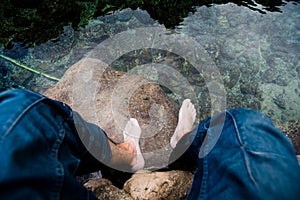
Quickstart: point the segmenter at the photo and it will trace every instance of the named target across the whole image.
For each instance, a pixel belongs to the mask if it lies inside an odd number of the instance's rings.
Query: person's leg
[[[131,171],[134,172],[135,172],[144,168],[145,163],[140,147],[139,142],[141,134],[141,129],[139,125],[137,120],[134,118],[130,118],[130,119],[127,123],[123,132],[123,135],[126,147],[125,148],[125,149],[132,148],[132,146],[135,150],[135,157],[133,160]],[[119,146],[124,146],[124,143],[123,143],[117,146],[121,147]]]
[[[178,118],[178,122],[173,135],[170,140],[170,144],[173,149],[175,148],[178,142],[185,134],[190,132],[193,128],[194,123],[196,118],[196,111],[194,106],[190,99],[185,99],[182,103],[181,107],[179,111]]]
[[[49,99],[44,96],[34,92],[26,90],[10,90],[5,92],[0,93],[0,155],[2,159],[0,166],[0,199],[7,197],[15,198],[22,197],[31,197],[35,199],[44,198],[54,199],[58,198],[75,199],[82,198],[87,199],[95,197],[81,185],[78,182],[75,177],[100,170],[110,171],[109,165],[120,165],[129,170],[138,170],[143,167],[144,160],[141,155],[136,156],[139,147],[137,138],[132,142],[128,141],[117,145],[110,141],[103,130],[94,124],[89,123],[82,119],[79,114],[71,110],[68,106],[61,102]],[[131,119],[125,129],[130,134],[140,134],[140,130],[135,130],[140,126],[133,124]]]
[[[198,167],[196,171],[191,189],[187,199],[292,199],[298,199],[300,195],[300,168],[295,155],[295,152],[291,143],[285,135],[275,128],[271,121],[264,115],[260,112],[247,109],[234,109],[204,121],[193,131],[189,134],[185,135],[179,142],[173,152],[177,152],[189,145],[188,149],[181,159],[185,158],[192,163],[196,163]],[[223,126],[220,136],[216,142],[214,139],[220,133],[213,131],[218,129]],[[211,151],[210,146],[214,146]]]
[[[139,125],[135,119],[131,119],[128,121],[124,131],[130,134],[124,141],[123,143],[117,144],[110,140],[107,136],[103,130],[96,125],[91,123],[86,122],[77,112],[73,111],[73,115],[75,126],[81,141],[85,147],[92,156],[82,156],[82,160],[78,170],[78,174],[85,174],[89,172],[84,169],[90,170],[94,165],[94,171],[100,168],[103,169],[109,167],[121,171],[134,172],[144,167],[144,160],[140,152],[139,139],[141,131]],[[93,164],[93,166],[91,166],[91,163],[98,163],[94,160],[100,161],[101,165],[97,164]],[[131,134],[138,135],[131,139]],[[86,166],[90,166],[90,167],[86,168]]]
[[[88,160],[90,165],[85,165],[86,171],[91,171],[88,166],[99,165],[99,162],[92,158],[82,144],[76,132],[72,117],[72,112],[67,106],[62,103],[48,99],[40,94],[25,90],[10,90],[0,94],[0,125],[0,155],[1,159],[0,166],[0,199],[19,199],[23,198],[30,199],[96,199],[90,192],[77,182],[74,176],[77,172],[83,157]]]

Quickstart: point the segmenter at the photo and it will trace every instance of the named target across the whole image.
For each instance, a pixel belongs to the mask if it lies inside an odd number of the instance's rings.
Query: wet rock
[[[134,11],[133,15],[143,24],[154,24],[155,22],[150,16],[147,11],[142,10],[138,9]]]
[[[123,142],[123,130],[129,118],[135,118],[138,120],[142,130],[142,135],[140,141],[141,149],[145,159],[147,168],[160,168],[167,165],[172,151],[169,142],[177,123],[177,112],[172,102],[168,99],[159,85],[153,83],[142,77],[110,69],[106,64],[98,60],[86,58],[80,61],[69,68],[69,69],[58,83],[44,93],[48,97],[62,101],[69,105],[83,116],[84,119],[101,127],[114,142],[118,143]]]
[[[120,189],[114,186],[109,180],[105,179],[99,179],[101,178],[97,179],[94,179],[90,180],[84,184],[85,187],[93,192],[96,197],[100,200],[106,199],[113,200],[121,200],[119,199],[126,200],[132,200],[133,198],[123,190]]]
[[[28,54],[28,45],[20,42],[14,42],[12,41],[7,45],[5,51],[4,49],[4,54],[9,57],[14,59],[18,59],[23,58]]]
[[[128,8],[123,10],[119,12],[118,13],[118,20],[122,22],[124,22],[128,21],[132,18],[133,14],[133,13],[132,9]]]
[[[239,67],[234,64],[227,62],[219,66],[220,72],[222,76],[224,81],[225,87],[230,89],[234,87],[237,83],[239,81],[240,75],[240,71]]]
[[[227,16],[221,15],[219,17],[218,15],[217,21],[219,28],[220,26],[220,31],[225,32],[230,26],[230,25],[227,18],[225,17]]]
[[[283,93],[282,93],[278,95],[273,99],[275,104],[281,109],[286,109],[287,105],[287,98],[285,94]]]
[[[240,43],[235,40],[228,38],[223,42],[223,45],[221,45],[221,53],[224,57],[232,59],[234,59],[239,56],[236,55],[241,55],[242,52],[245,51],[245,46],[242,46],[244,45]]]
[[[180,171],[170,171],[166,172],[160,172],[140,173],[134,174],[131,179],[126,182],[124,186],[124,190],[130,194],[135,200],[152,200],[175,199],[184,199],[189,191],[192,181],[193,176],[190,172]]]
[[[32,79],[33,75],[33,73],[29,71],[25,70],[18,70],[13,74],[11,75],[11,79],[15,82],[20,85],[25,85]]]
[[[0,71],[0,75],[4,77],[8,74],[8,70],[7,67],[3,66],[1,66]]]
[[[254,82],[252,83],[241,83],[240,85],[240,89],[243,95],[244,94],[250,94],[254,95],[257,94],[258,90],[257,92],[258,88],[258,83]]]
[[[280,86],[284,86],[288,85],[288,80],[285,72],[279,72],[274,69],[270,68],[261,73],[261,77],[263,81],[263,82],[268,83],[274,83]]]
[[[102,20],[105,24],[112,24],[116,23],[116,22],[118,19],[119,18],[115,15],[107,15],[103,17]]]
[[[75,33],[74,29],[70,26],[65,26],[64,29],[63,33],[59,35],[59,37],[48,41],[45,43],[35,47],[33,50],[33,57],[38,60],[42,60],[45,62],[50,62],[54,60],[58,60],[70,54],[71,51],[75,44]]]
[[[270,37],[269,41],[271,45],[272,50],[275,51],[281,51],[285,52],[287,51],[288,53],[288,48],[285,48],[289,46],[288,42],[287,42],[286,38],[281,36],[276,35],[272,37]]]

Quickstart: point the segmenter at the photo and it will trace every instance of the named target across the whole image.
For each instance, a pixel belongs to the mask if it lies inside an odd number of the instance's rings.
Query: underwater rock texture
[[[294,6],[290,3],[282,8],[282,13],[268,13],[264,15],[252,11],[246,8],[230,3],[222,6],[204,7],[198,7],[196,12],[185,18],[181,25],[177,29],[181,34],[185,34],[193,38],[202,45],[212,58],[219,69],[223,79],[227,94],[227,104],[228,108],[244,107],[249,107],[257,109],[269,116],[273,121],[284,122],[300,118],[299,77],[299,36],[293,33],[299,32],[299,26],[296,25],[299,20],[299,6]]]
[[[287,122],[281,123],[276,123],[275,126],[289,137],[294,147],[297,154],[300,155],[300,120],[292,120]]]

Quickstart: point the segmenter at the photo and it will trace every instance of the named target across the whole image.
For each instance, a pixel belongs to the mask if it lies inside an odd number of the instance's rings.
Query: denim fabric
[[[78,114],[72,112],[69,107],[60,102],[54,101],[34,92],[22,90],[11,90],[0,94],[0,154],[1,158],[0,167],[0,199],[96,199],[93,195],[77,182],[73,176],[99,170],[102,164],[90,154],[86,147],[94,149],[100,145],[103,151],[98,154],[100,159],[104,161],[111,158],[111,153],[107,143],[105,134],[101,129],[82,120]],[[193,183],[187,199],[300,199],[300,169],[292,145],[286,136],[274,127],[270,120],[260,112],[246,109],[234,109],[205,120],[193,131],[181,139],[174,150],[174,152],[181,148],[188,148],[183,157],[188,159],[190,164],[196,164],[198,167],[194,177]],[[222,130],[219,139],[216,132],[221,126]]]
[[[63,103],[49,99],[39,94],[25,90],[11,90],[0,93],[0,155],[1,159],[0,166],[0,199],[97,199],[91,193],[76,181],[75,175],[99,170],[100,163],[87,151],[77,134],[74,123],[71,109]],[[97,132],[89,134],[103,135],[101,136],[95,136],[90,138],[105,138],[105,134],[101,129]],[[105,151],[105,156],[111,157],[110,149]]]
[[[96,125],[85,121],[77,112],[73,111],[74,124],[79,137],[85,148],[85,155],[81,156],[81,165],[79,165],[76,175],[85,175],[88,173],[97,171],[100,169],[105,168],[105,170],[108,166],[112,157],[112,153],[110,149],[110,146],[108,142],[108,138],[105,132]]]
[[[190,160],[191,164],[196,162],[197,168],[187,200],[204,199],[271,199],[300,199],[300,168],[292,145],[290,141],[285,135],[275,128],[270,120],[264,115],[257,111],[246,109],[233,109],[204,121],[192,132],[181,139],[174,150],[184,148],[186,144],[191,144],[183,156]],[[208,145],[214,141],[210,136],[215,134],[213,132],[214,126],[220,126],[224,125],[221,134],[217,142],[212,149],[206,156],[202,157],[201,146]],[[225,123],[219,124],[220,120],[225,114]],[[207,143],[202,143],[207,135],[209,139]]]

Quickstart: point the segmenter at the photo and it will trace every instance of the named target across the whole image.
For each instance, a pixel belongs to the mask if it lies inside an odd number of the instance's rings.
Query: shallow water
[[[233,4],[229,4],[208,8],[204,7],[198,8],[196,13],[187,17],[177,31],[186,34],[194,38],[205,47],[218,67],[224,79],[227,95],[229,107],[235,107],[246,106],[256,102],[258,108],[275,120],[281,121],[285,121],[293,119],[300,119],[300,14],[300,7],[290,3],[281,8],[283,13],[270,12],[266,14],[261,14],[243,7],[239,7]]]
[[[168,89],[172,90],[182,81],[178,81],[181,76],[193,87],[195,95],[198,100],[199,113],[206,113],[198,118],[204,118],[210,114],[212,107],[215,103],[211,93],[221,94],[223,104],[226,108],[243,107],[249,107],[261,110],[274,120],[281,122],[300,119],[300,5],[289,3],[281,8],[282,12],[269,12],[262,14],[244,7],[229,3],[210,7],[197,7],[196,12],[186,17],[182,23],[173,30],[169,31],[166,38],[171,40],[177,37],[188,38],[189,42],[195,40],[201,52],[195,53],[203,59],[208,59],[199,64],[217,67],[209,75],[217,77],[219,72],[225,93],[218,93],[220,88],[211,89],[209,77],[196,67],[192,61],[183,59],[184,55],[178,54],[178,49],[156,49],[154,44],[148,48],[133,50],[117,58],[111,63],[111,67],[121,70],[138,69],[135,73],[144,75],[152,81],[165,80],[166,77],[161,76],[160,72],[164,65],[171,66],[174,72],[169,74],[172,78]],[[58,37],[34,48],[16,49],[19,55],[16,59],[21,63],[56,77],[60,78],[69,67],[100,45],[115,37],[117,33],[123,33],[128,30],[154,26],[166,30],[151,18],[145,11],[125,9],[110,15],[98,18],[79,31],[74,31],[72,27],[66,26],[63,33]],[[57,82],[48,78],[35,74],[1,58],[0,85],[1,89],[12,88],[26,88],[42,92]],[[186,44],[184,38],[182,43],[177,47],[184,52],[194,51],[195,46],[191,44]],[[183,88],[176,94],[169,92],[169,96],[175,100],[182,101],[184,90]],[[155,64],[151,66],[146,65],[153,62]],[[178,71],[178,76],[173,74]],[[141,69],[137,67],[141,66],[145,67]]]

